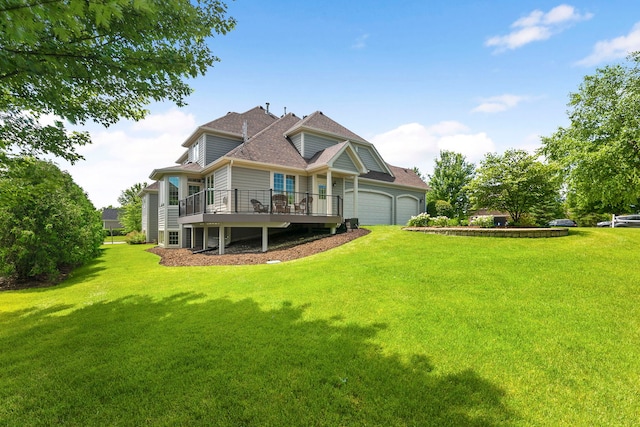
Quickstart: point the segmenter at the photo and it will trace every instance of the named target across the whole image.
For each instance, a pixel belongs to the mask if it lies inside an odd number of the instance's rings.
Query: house
[[[122,229],[123,225],[119,221],[120,209],[114,208],[104,208],[102,211],[102,215],[103,229],[107,230]]]
[[[262,237],[262,250],[267,251],[269,233],[300,227],[325,228],[333,232],[348,218],[357,218],[360,224],[405,224],[409,218],[425,211],[425,193],[428,187],[412,170],[387,164],[372,144],[318,111],[302,118],[290,113],[279,117],[259,106],[242,113],[231,112],[199,127],[183,142],[184,152],[173,166],[153,170],[149,177],[156,182],[143,190],[143,228],[149,241],[157,237],[158,245],[169,248],[218,248],[220,255],[231,241]]]

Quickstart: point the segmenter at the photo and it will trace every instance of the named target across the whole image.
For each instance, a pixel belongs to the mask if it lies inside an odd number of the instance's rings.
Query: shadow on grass
[[[158,301],[140,295],[62,313],[69,307],[61,306],[47,310],[0,314],[0,367],[0,419],[9,420],[9,425],[58,424],[85,425],[262,425],[418,425],[425,426],[458,425],[485,426],[509,424],[515,417],[502,403],[504,392],[469,370],[449,375],[438,375],[427,357],[415,356],[409,362],[384,354],[371,340],[383,326],[338,325],[332,320],[305,321],[302,317],[305,308],[285,303],[277,309],[263,311],[255,301],[204,300],[202,295],[182,294]]]

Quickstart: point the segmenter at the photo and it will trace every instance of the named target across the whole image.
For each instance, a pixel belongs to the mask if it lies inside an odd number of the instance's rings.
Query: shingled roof
[[[323,114],[322,112],[316,111],[302,120],[286,132],[286,135],[290,135],[294,134],[298,131],[305,129],[314,130],[340,137],[350,140],[366,142],[366,140]]]
[[[402,185],[423,188],[429,191],[429,186],[411,169],[394,166],[387,163],[388,168],[393,172],[393,176],[382,172],[370,171],[366,174],[362,175],[361,178],[365,178]]]
[[[300,154],[292,144],[284,135],[285,131],[301,120],[292,113],[288,113],[263,130],[252,137],[247,141],[229,152],[226,156],[229,157],[289,167],[300,168],[305,168],[307,164]]]
[[[243,128],[245,121],[247,124],[247,137],[250,138],[258,133],[277,120],[278,117],[264,110],[260,105],[243,113],[229,112],[224,116],[201,126],[201,127],[236,135],[242,138],[243,134]]]

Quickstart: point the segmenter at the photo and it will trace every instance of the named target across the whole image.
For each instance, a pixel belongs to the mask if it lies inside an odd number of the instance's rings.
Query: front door
[[[318,197],[318,201],[316,213],[322,215],[327,215],[327,183],[326,178],[318,178],[317,181],[318,188],[317,189]]]

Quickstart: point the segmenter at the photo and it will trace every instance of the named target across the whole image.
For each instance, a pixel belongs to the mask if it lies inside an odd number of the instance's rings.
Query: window
[[[199,158],[199,141],[192,145],[192,162],[198,162]]]
[[[199,185],[189,184],[188,189],[189,196],[199,193],[201,191]]]
[[[319,199],[322,200],[326,200],[327,190],[327,186],[323,184],[321,184],[318,186],[319,194]]]
[[[205,188],[207,191],[207,204],[210,205],[214,204],[214,174],[211,174],[205,178]]]
[[[178,205],[179,199],[179,178],[174,176],[172,176],[168,178],[169,184],[169,205]]]
[[[171,245],[178,245],[179,243],[179,232],[177,231],[169,231],[169,235],[168,244]]]
[[[288,195],[289,203],[294,203],[295,183],[295,176],[291,175],[286,175],[279,173],[274,173],[274,193],[279,194],[284,193]]]

